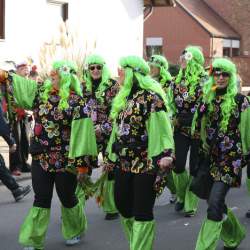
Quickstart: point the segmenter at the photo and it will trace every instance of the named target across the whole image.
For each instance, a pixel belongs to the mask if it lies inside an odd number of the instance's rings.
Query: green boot
[[[102,207],[104,212],[110,214],[117,214],[118,212],[118,211],[115,204],[114,197],[114,182],[115,181],[106,179],[104,184],[103,191],[103,202]]]
[[[173,172],[171,171],[167,176],[166,181],[166,185],[169,190],[170,190],[171,194],[176,194],[176,188],[174,183]]]
[[[47,230],[50,218],[50,209],[37,207],[32,207],[29,212],[24,222],[21,227],[19,235],[19,243],[24,246],[29,247],[33,247],[37,249],[43,249],[44,247],[44,243]]]
[[[247,189],[249,194],[250,194],[250,179],[248,177],[246,180]]]
[[[132,235],[130,243],[130,250],[151,250],[153,249],[153,245],[155,233],[155,221],[143,221],[145,222],[138,221],[134,221],[132,231]]]
[[[71,239],[74,237],[79,236],[85,232],[87,228],[87,223],[85,215],[83,209],[83,205],[80,201],[72,208],[66,208],[63,206],[61,207],[62,219],[62,231],[63,237],[67,240]]]
[[[186,170],[182,173],[178,174],[174,172],[173,173],[173,178],[176,190],[177,200],[177,204],[176,202],[175,209],[176,211],[180,211],[182,210],[184,206],[186,190],[189,182],[189,179],[187,171]]]
[[[245,237],[246,235],[246,231],[244,227],[243,227],[230,209],[228,209],[227,216],[228,216],[226,220],[224,221],[222,225],[221,238],[224,242],[224,245],[227,247],[231,247],[231,248],[239,246],[241,242]]]
[[[220,233],[221,235],[223,221],[218,221],[220,222],[209,220],[210,219],[205,219],[200,230],[196,244],[196,246],[195,250],[215,250],[217,245],[217,243],[220,238]]]
[[[186,189],[185,199],[184,206],[184,210],[186,214],[187,217],[193,216],[196,213],[199,200],[199,199],[191,190],[190,192],[190,187],[193,177],[191,176],[189,176],[189,182]]]
[[[131,218],[126,218],[121,216],[121,223],[127,239],[129,243],[130,244],[132,233],[132,231],[134,219],[133,217]]]

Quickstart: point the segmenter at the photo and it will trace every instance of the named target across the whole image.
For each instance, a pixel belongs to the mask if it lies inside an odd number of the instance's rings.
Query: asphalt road
[[[154,248],[156,250],[194,250],[196,239],[203,219],[206,213],[206,203],[201,201],[197,215],[192,218],[186,218],[181,214],[177,214],[174,210],[174,206],[168,203],[168,192],[165,192],[163,196],[156,202],[155,211],[155,217],[157,224],[157,230]],[[86,211],[88,219],[89,228],[79,245],[69,248],[76,250],[128,250],[128,245],[121,228],[119,220],[109,221],[104,221],[104,213],[97,206],[94,200],[92,199],[87,202]],[[29,194],[24,200],[18,203],[14,202],[10,192],[4,186],[0,186],[0,250],[17,250],[22,249],[17,240],[19,228],[28,210],[32,205],[33,197],[33,193]],[[240,189],[235,189],[231,190],[228,196],[227,203],[234,211],[240,220],[247,228],[247,236],[240,246],[239,250],[250,250],[250,219],[245,218],[245,212],[250,206],[250,198],[247,193],[245,185]],[[59,250],[70,249],[64,245],[64,241],[60,232],[60,204],[55,193],[51,213],[51,219],[47,235],[45,250]],[[22,185],[27,184],[31,184],[30,180],[22,181]],[[221,241],[217,249],[223,249],[223,245]]]

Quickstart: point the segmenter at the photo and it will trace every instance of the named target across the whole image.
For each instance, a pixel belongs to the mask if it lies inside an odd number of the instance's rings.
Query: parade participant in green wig
[[[119,80],[121,83],[121,89],[113,101],[112,107],[110,115],[114,123],[107,151],[109,152],[109,158],[117,168],[115,172],[115,200],[116,206],[121,216],[121,221],[130,245],[131,250],[152,250],[155,231],[155,224],[153,214],[153,210],[156,194],[156,188],[155,184],[159,177],[159,172],[169,171],[173,160],[173,152],[174,146],[172,130],[167,111],[167,103],[166,96],[159,83],[152,79],[149,75],[149,66],[142,58],[135,56],[130,56],[120,59]]]
[[[173,78],[172,77],[168,70],[168,63],[167,59],[163,56],[159,55],[152,55],[150,58],[149,63],[148,61],[150,68],[150,74],[153,79],[160,83],[163,89],[167,96],[167,99],[169,99],[169,86]],[[170,191],[171,194],[170,199],[170,203],[175,203],[176,199],[176,189],[174,183],[172,172],[166,177],[166,185]]]
[[[117,93],[119,89],[118,83],[115,80],[111,79],[110,73],[105,61],[101,56],[93,54],[88,56],[85,62],[86,68],[84,72],[84,78],[86,91],[84,91],[84,95],[88,96],[88,101],[86,104],[88,108],[95,126],[96,135],[98,148],[98,152],[102,154],[105,162],[105,151],[112,129],[112,125],[109,119],[109,115],[112,101],[114,97]],[[106,214],[105,219],[108,220],[112,220],[118,218],[119,215],[114,202],[114,174],[113,170],[109,169],[105,169],[106,175],[105,181],[102,185],[101,197],[96,198],[102,201],[99,203],[103,210]]]
[[[195,171],[199,144],[199,134],[191,135],[191,127],[193,116],[197,107],[197,102],[202,93],[202,86],[206,78],[207,79],[203,65],[204,65],[204,57],[200,48],[195,46],[188,46],[183,52],[180,58],[181,68],[177,76],[175,82],[170,83],[170,91],[171,101],[170,106],[172,109],[173,116],[174,134],[176,158],[173,174],[174,183],[176,188],[177,200],[175,207],[176,212],[184,209],[185,215],[189,217],[194,215],[197,209],[198,199],[189,189],[190,184]],[[188,151],[190,151],[189,166],[189,174],[185,168],[187,159]]]
[[[193,123],[192,130],[198,129],[201,131],[202,145],[202,150],[206,152],[210,161],[210,175],[212,179],[208,202],[207,217],[203,223],[200,231],[196,245],[196,250],[215,250],[219,239],[224,240],[224,249],[236,249],[244,238],[246,233],[245,230],[234,215],[232,211],[226,206],[225,201],[226,196],[232,187],[240,187],[241,183],[241,176],[242,168],[245,164],[246,156],[249,156],[250,150],[250,139],[249,135],[250,123],[250,103],[247,97],[237,92],[237,87],[236,66],[229,59],[219,58],[213,61],[210,71],[210,76],[208,81],[204,86],[204,95],[197,109]]]
[[[85,110],[85,103],[82,97],[82,91],[80,83],[75,73],[76,69],[75,65],[68,61],[58,61],[53,64],[53,69],[48,79],[40,86],[36,82],[19,76],[15,74],[9,74],[5,72],[0,73],[5,74],[13,89],[14,96],[18,106],[33,111],[35,120],[34,133],[30,149],[32,156],[32,184],[35,195],[33,206],[30,210],[20,230],[19,241],[26,249],[44,249],[44,243],[50,217],[50,210],[54,184],[56,188],[57,193],[62,204],[61,208],[62,216],[62,233],[67,245],[72,245],[78,243],[81,235],[85,229],[85,221],[83,215],[83,205],[78,200],[75,195],[75,191],[77,184],[77,172],[80,179],[84,179],[90,169],[89,162],[96,159],[97,155],[97,148],[93,123],[89,115]]]

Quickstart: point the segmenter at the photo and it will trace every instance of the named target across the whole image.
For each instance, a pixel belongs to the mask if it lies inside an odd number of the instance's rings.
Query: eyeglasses
[[[100,65],[93,65],[89,67],[90,72],[91,71],[94,71],[96,69],[100,71],[101,69],[102,71],[102,66]]]
[[[230,76],[230,74],[226,72],[218,71],[214,71],[213,74],[213,76],[218,77],[222,76],[223,77],[225,78]]]

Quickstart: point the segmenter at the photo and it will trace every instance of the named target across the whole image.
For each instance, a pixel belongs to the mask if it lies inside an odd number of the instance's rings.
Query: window
[[[147,58],[149,58],[154,54],[158,54],[162,55],[163,51],[163,39],[160,37],[148,37],[150,38],[146,38],[146,54]]]
[[[240,54],[240,42],[241,41],[237,40],[224,39],[223,42],[223,56],[229,57],[233,57],[241,55]]]
[[[5,0],[0,0],[0,39],[4,39],[5,37]]]

